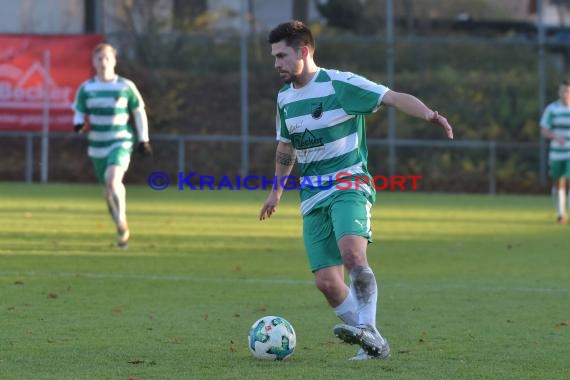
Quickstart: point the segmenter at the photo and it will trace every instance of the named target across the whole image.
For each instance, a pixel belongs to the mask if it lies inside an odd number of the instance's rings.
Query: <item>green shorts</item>
[[[372,242],[372,233],[370,224],[371,218],[371,204],[363,193],[356,191],[347,191],[343,190],[334,193],[324,201],[319,204],[303,217],[303,237],[310,267],[312,272],[324,268],[343,264],[337,241],[346,234],[362,236]]]
[[[549,166],[549,173],[551,177],[555,180],[562,178],[570,178],[570,160],[557,160],[555,161],[550,161]]]
[[[101,158],[96,158],[90,157],[94,167],[99,183],[104,184],[105,182],[105,172],[109,166],[119,166],[125,171],[127,170],[130,163],[131,153],[132,149],[118,148],[112,151],[108,156]]]

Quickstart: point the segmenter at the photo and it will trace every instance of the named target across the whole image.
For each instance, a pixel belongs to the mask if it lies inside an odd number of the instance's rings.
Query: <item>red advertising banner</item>
[[[94,74],[91,57],[92,48],[104,39],[100,35],[68,35],[49,36],[27,35],[0,35],[0,130],[21,131],[41,131],[46,116],[48,115],[49,131],[71,131],[73,113],[71,109],[77,89],[81,83]]]

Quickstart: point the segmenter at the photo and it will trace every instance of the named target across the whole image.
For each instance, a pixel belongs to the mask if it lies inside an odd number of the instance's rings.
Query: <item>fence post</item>
[[[25,177],[26,183],[32,183],[33,179],[33,136],[32,132],[27,132],[26,135],[26,162]]]
[[[248,45],[249,27],[248,18],[251,16],[248,11],[248,0],[241,0],[240,13],[241,26],[240,31],[240,92],[241,126],[241,172],[242,176],[246,176],[249,171],[249,102],[248,95],[249,91],[248,76]]]
[[[495,174],[496,170],[496,141],[490,141],[488,146],[489,150],[489,170],[488,174],[489,186],[489,194],[494,195],[496,194],[496,178]]]
[[[185,140],[183,136],[178,136],[177,140],[178,144],[178,172],[180,173],[184,173],[185,171]]]
[[[386,0],[386,49],[387,83],[388,88],[394,88],[395,84],[395,46],[394,31],[393,8],[393,0]],[[392,106],[387,108],[388,126],[388,172],[390,176],[395,175],[396,165],[396,125],[395,110]]]
[[[537,0],[537,12],[538,22],[537,24],[538,32],[538,96],[539,114],[543,112],[546,104],[546,70],[545,31],[543,3],[543,0]],[[539,132],[539,176],[540,184],[544,187],[547,183],[547,145],[544,137]]]
[[[50,128],[50,87],[53,83],[50,83],[50,67],[51,63],[50,50],[44,50],[44,64],[43,68],[44,78],[44,83],[42,123],[41,155],[41,183],[48,183],[49,167],[49,150]]]

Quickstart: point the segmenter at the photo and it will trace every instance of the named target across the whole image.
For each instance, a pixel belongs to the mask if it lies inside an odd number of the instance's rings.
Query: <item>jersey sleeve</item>
[[[285,143],[289,143],[291,142],[289,132],[286,125],[285,120],[285,115],[283,109],[281,109],[278,104],[277,106],[276,117],[276,132],[277,140]]]
[[[389,89],[385,86],[371,81],[361,76],[348,72],[343,72],[337,71],[332,74],[332,83],[338,100],[345,112],[350,115],[369,114],[377,111],[381,104],[382,98]]]
[[[128,108],[131,110],[135,110],[140,108],[144,108],[145,106],[143,99],[135,84],[131,81],[129,80],[127,81],[128,85],[128,91],[127,95],[128,101]]]

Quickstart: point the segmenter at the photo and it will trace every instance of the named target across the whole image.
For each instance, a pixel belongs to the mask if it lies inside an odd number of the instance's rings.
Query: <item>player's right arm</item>
[[[553,104],[549,104],[546,108],[543,113],[540,120],[541,134],[546,139],[555,141],[561,145],[565,145],[566,141],[565,137],[558,134],[553,131],[552,127],[554,115],[552,111]]]
[[[86,102],[86,96],[85,91],[83,83],[78,89],[76,95],[74,103],[72,107],[74,111],[73,124],[74,131],[77,133],[81,133],[85,126],[85,115],[87,111]]]
[[[295,150],[292,144],[280,141],[276,150],[275,183],[260,212],[259,219],[264,220],[269,217],[275,212],[283,192],[282,184],[285,182],[283,178],[290,175],[295,161]]]
[[[557,141],[560,145],[565,145],[566,141],[565,137],[557,134],[547,127],[542,126],[541,129],[542,136],[547,139]]]

